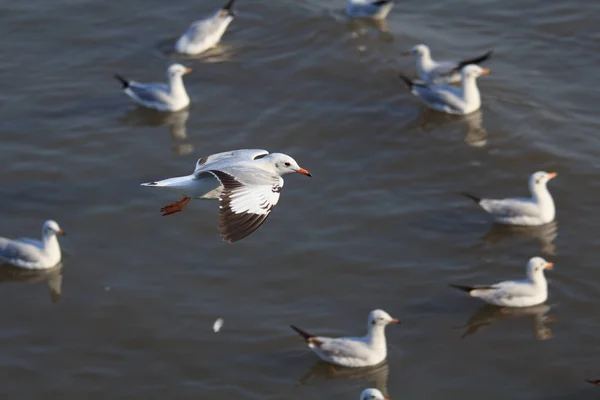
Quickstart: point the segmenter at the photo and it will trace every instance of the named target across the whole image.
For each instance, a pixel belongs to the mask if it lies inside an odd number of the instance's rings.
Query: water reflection
[[[435,111],[424,107],[414,124],[424,131],[429,131],[436,128],[447,126],[455,126],[464,131],[464,140],[469,146],[479,148],[485,147],[487,143],[487,131],[483,125],[483,114],[481,110],[476,111],[470,114],[463,116],[452,115]]]
[[[477,310],[461,328],[466,328],[465,332],[461,335],[461,340],[476,333],[495,322],[506,319],[521,317],[533,317],[533,321],[532,330],[537,340],[546,340],[552,338],[552,332],[547,323],[556,322],[556,317],[545,315],[550,311],[551,307],[545,304],[523,308],[511,308],[486,305]]]
[[[62,264],[58,264],[57,266],[47,270],[30,270],[14,267],[10,265],[0,265],[0,284],[8,282],[35,283],[42,282],[46,282],[50,292],[50,299],[52,303],[56,303],[62,298]]]
[[[472,147],[484,147],[487,143],[487,132],[483,126],[483,119],[481,109],[463,117],[463,121],[465,122],[466,128],[465,142]]]
[[[186,124],[189,117],[189,110],[187,109],[173,113],[163,113],[152,110],[141,108],[135,108],[128,112],[122,119],[124,123],[137,126],[169,126],[169,132],[173,141],[173,151],[179,155],[183,155],[191,153],[194,149],[193,144],[184,142],[187,138],[187,131]]]
[[[555,248],[554,241],[558,234],[558,229],[557,222],[554,221],[548,224],[536,227],[514,226],[498,224],[494,224],[492,227],[481,239],[485,244],[494,245],[508,239],[531,238],[537,240],[540,245],[541,252],[546,255],[555,255]]]
[[[347,27],[350,32],[351,37],[354,39],[365,36],[369,33],[369,28],[375,28],[379,33],[379,38],[390,43],[393,39],[393,35],[389,31],[388,26],[386,20],[360,19],[350,19],[347,24]]]
[[[368,387],[372,387],[381,391],[388,398],[388,391],[387,384],[389,372],[389,364],[385,362],[377,366],[364,368],[346,368],[335,366],[320,360],[310,368],[308,372],[298,380],[300,384],[306,384],[312,380],[361,380],[366,382]]]

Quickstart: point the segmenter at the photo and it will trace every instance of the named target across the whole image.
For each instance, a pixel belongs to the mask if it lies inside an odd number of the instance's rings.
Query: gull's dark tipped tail
[[[117,74],[114,75],[114,76],[117,80],[121,82],[123,90],[124,89],[126,89],[130,85],[129,81],[124,78],[121,76]]]
[[[469,293],[473,290],[475,289],[475,288],[467,286],[459,285],[450,284],[449,286],[460,290]]]
[[[478,204],[480,203],[482,199],[478,197],[468,193],[465,192],[461,193],[461,194],[469,198],[474,201],[474,202]]]
[[[235,13],[232,8],[235,2],[235,0],[229,0],[223,8],[224,11],[227,11],[228,15],[233,16],[235,15]]]
[[[409,90],[413,90],[412,89],[414,85],[414,82],[409,78],[401,74],[399,76],[407,86]]]
[[[589,383],[593,384],[597,386],[600,386],[600,379],[592,380],[588,379],[584,380]]]
[[[388,4],[392,2],[392,0],[381,0],[373,2],[370,4],[377,6],[382,6]]]
[[[293,325],[290,325],[291,328],[295,331],[301,336],[308,342],[310,339],[314,337],[314,336],[299,328]]]
[[[471,64],[479,64],[486,60],[490,58],[493,52],[489,51],[484,54],[478,57],[473,58],[469,59],[459,62],[457,69],[461,69],[465,66]]]

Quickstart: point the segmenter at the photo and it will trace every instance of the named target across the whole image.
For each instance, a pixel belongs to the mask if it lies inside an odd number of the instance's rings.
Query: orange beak
[[[550,262],[547,262],[544,268],[547,269],[552,270],[554,266],[554,264]]]
[[[303,174],[310,177],[312,176],[310,172],[303,168],[301,168],[295,171],[298,173]]]
[[[400,324],[401,323],[397,318],[396,320],[395,318],[391,320],[390,323],[396,324]]]
[[[65,231],[61,229],[61,230],[58,231],[57,234],[62,236],[66,236],[66,232]]]
[[[408,56],[412,55],[412,52],[408,51],[406,51],[401,54],[404,56]]]
[[[489,69],[484,69],[481,71],[481,75],[487,75],[491,73],[491,70]]]
[[[548,174],[549,178],[547,179],[552,179],[556,177],[557,177],[557,173],[555,172],[550,173]]]
[[[188,73],[192,72],[192,69],[190,68],[186,68],[184,74],[188,74]]]

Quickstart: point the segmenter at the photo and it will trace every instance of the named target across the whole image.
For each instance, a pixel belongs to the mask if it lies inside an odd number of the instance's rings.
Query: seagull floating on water
[[[556,172],[549,173],[540,171],[531,175],[529,182],[529,188],[532,198],[512,198],[499,200],[480,198],[468,193],[462,193],[477,203],[485,210],[490,213],[495,221],[502,224],[525,226],[538,226],[547,224],[553,221],[555,217],[555,207],[553,199],[547,188],[547,182],[557,176]]]
[[[166,112],[173,112],[181,110],[185,108],[190,104],[190,100],[184,86],[182,76],[192,71],[190,68],[187,68],[180,64],[173,64],[167,70],[166,76],[168,84],[156,83],[142,83],[128,80],[119,75],[115,75],[115,78],[121,82],[123,86],[123,91],[139,105],[148,108]]]
[[[178,53],[189,55],[197,55],[217,45],[224,34],[227,28],[234,18],[235,14],[233,7],[235,0],[229,0],[227,4],[221,9],[211,16],[207,18],[193,22],[188,28],[186,32],[180,37],[176,43],[175,48]]]
[[[548,296],[547,287],[547,282],[544,273],[544,269],[553,269],[553,263],[548,262],[540,257],[532,257],[527,264],[527,279],[516,281],[506,281],[487,286],[475,286],[449,285],[453,287],[466,292],[472,297],[479,298],[485,302],[492,305],[509,307],[531,307],[542,303],[546,301]]]
[[[464,66],[472,64],[479,64],[491,57],[492,50],[478,57],[461,61],[436,61],[431,58],[431,53],[429,47],[423,44],[419,44],[414,46],[411,50],[403,53],[404,56],[416,55],[416,65],[419,77],[425,84],[446,84],[460,82],[462,77],[460,71]]]
[[[262,225],[278,202],[284,183],[282,175],[295,172],[311,177],[308,171],[300,167],[295,160],[286,154],[278,153],[269,154],[267,150],[253,149],[244,149],[214,154],[199,159],[193,174],[142,184],[141,186],[160,188],[175,191],[183,195],[183,199],[163,207],[161,211],[165,216],[182,211],[192,198],[209,199],[220,199],[220,208],[219,229],[225,241],[234,242],[243,239]]]
[[[378,20],[385,19],[391,10],[394,4],[392,0],[382,0],[378,1],[368,0],[346,0],[346,11],[347,15],[353,18],[370,18]]]
[[[388,400],[378,389],[372,388],[368,388],[370,389],[366,389],[361,393],[360,400]]]
[[[65,233],[55,221],[49,220],[44,223],[42,230],[42,240],[38,241],[33,239],[25,238],[21,238],[13,240],[6,238],[0,236],[0,261],[8,263],[20,268],[33,269],[47,269],[56,266],[61,260],[61,249],[56,235],[65,235]]]
[[[391,323],[396,324],[400,324],[399,320],[392,318],[389,314],[382,310],[374,310],[369,314],[368,323],[368,331],[365,337],[331,338],[315,336],[293,325],[290,327],[303,337],[308,346],[323,360],[333,364],[345,367],[365,367],[378,365],[386,359],[387,355],[387,349],[385,333],[385,326]]]
[[[476,65],[471,64],[463,67],[461,71],[462,79],[462,84],[460,88],[448,85],[438,85],[422,83],[413,80],[401,74],[400,77],[405,83],[413,94],[421,99],[426,105],[434,110],[451,114],[465,115],[478,110],[481,105],[480,93],[476,81],[477,77],[489,74],[491,70],[482,68]]]

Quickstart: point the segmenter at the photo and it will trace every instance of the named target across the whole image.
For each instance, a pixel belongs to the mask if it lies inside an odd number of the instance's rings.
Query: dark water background
[[[600,193],[598,64],[600,60],[599,2],[526,1],[398,2],[385,27],[345,21],[342,0],[239,0],[239,13],[219,48],[200,58],[183,60],[166,52],[190,21],[221,6],[216,1],[166,1],[32,0],[0,4],[1,235],[37,236],[44,219],[55,218],[65,230],[63,270],[33,277],[6,270],[0,276],[0,396],[4,399],[200,399],[357,399],[362,388],[376,386],[395,399],[597,399],[600,392],[582,379],[600,377],[600,351],[598,199]],[[198,156],[249,146],[288,153],[314,174],[312,179],[290,175],[276,210],[263,227],[242,242],[229,246],[217,236],[217,203],[193,201],[183,214],[162,218],[158,209],[177,197],[139,187],[140,182],[190,173]],[[416,43],[427,43],[437,58],[469,57],[493,48],[492,75],[481,78],[483,110],[467,118],[449,117],[425,110],[397,79],[398,71],[414,73],[414,61],[400,55]],[[332,371],[307,350],[288,327],[290,322],[325,335],[363,334],[369,310],[382,307],[404,324],[388,328],[389,363],[373,371]],[[457,193],[466,190],[489,196],[527,195],[526,178],[536,170],[558,171],[559,177],[549,184],[557,205],[557,225],[543,229],[520,231],[493,228],[485,214]],[[527,313],[501,314],[446,287],[447,282],[482,283],[522,276],[527,259],[539,254],[554,262],[548,304]],[[134,108],[111,76],[116,72],[141,81],[162,80],[166,65],[177,60],[195,69],[185,80],[193,104],[188,112],[165,117]],[[214,334],[211,326],[217,317],[226,319],[222,332]]]

